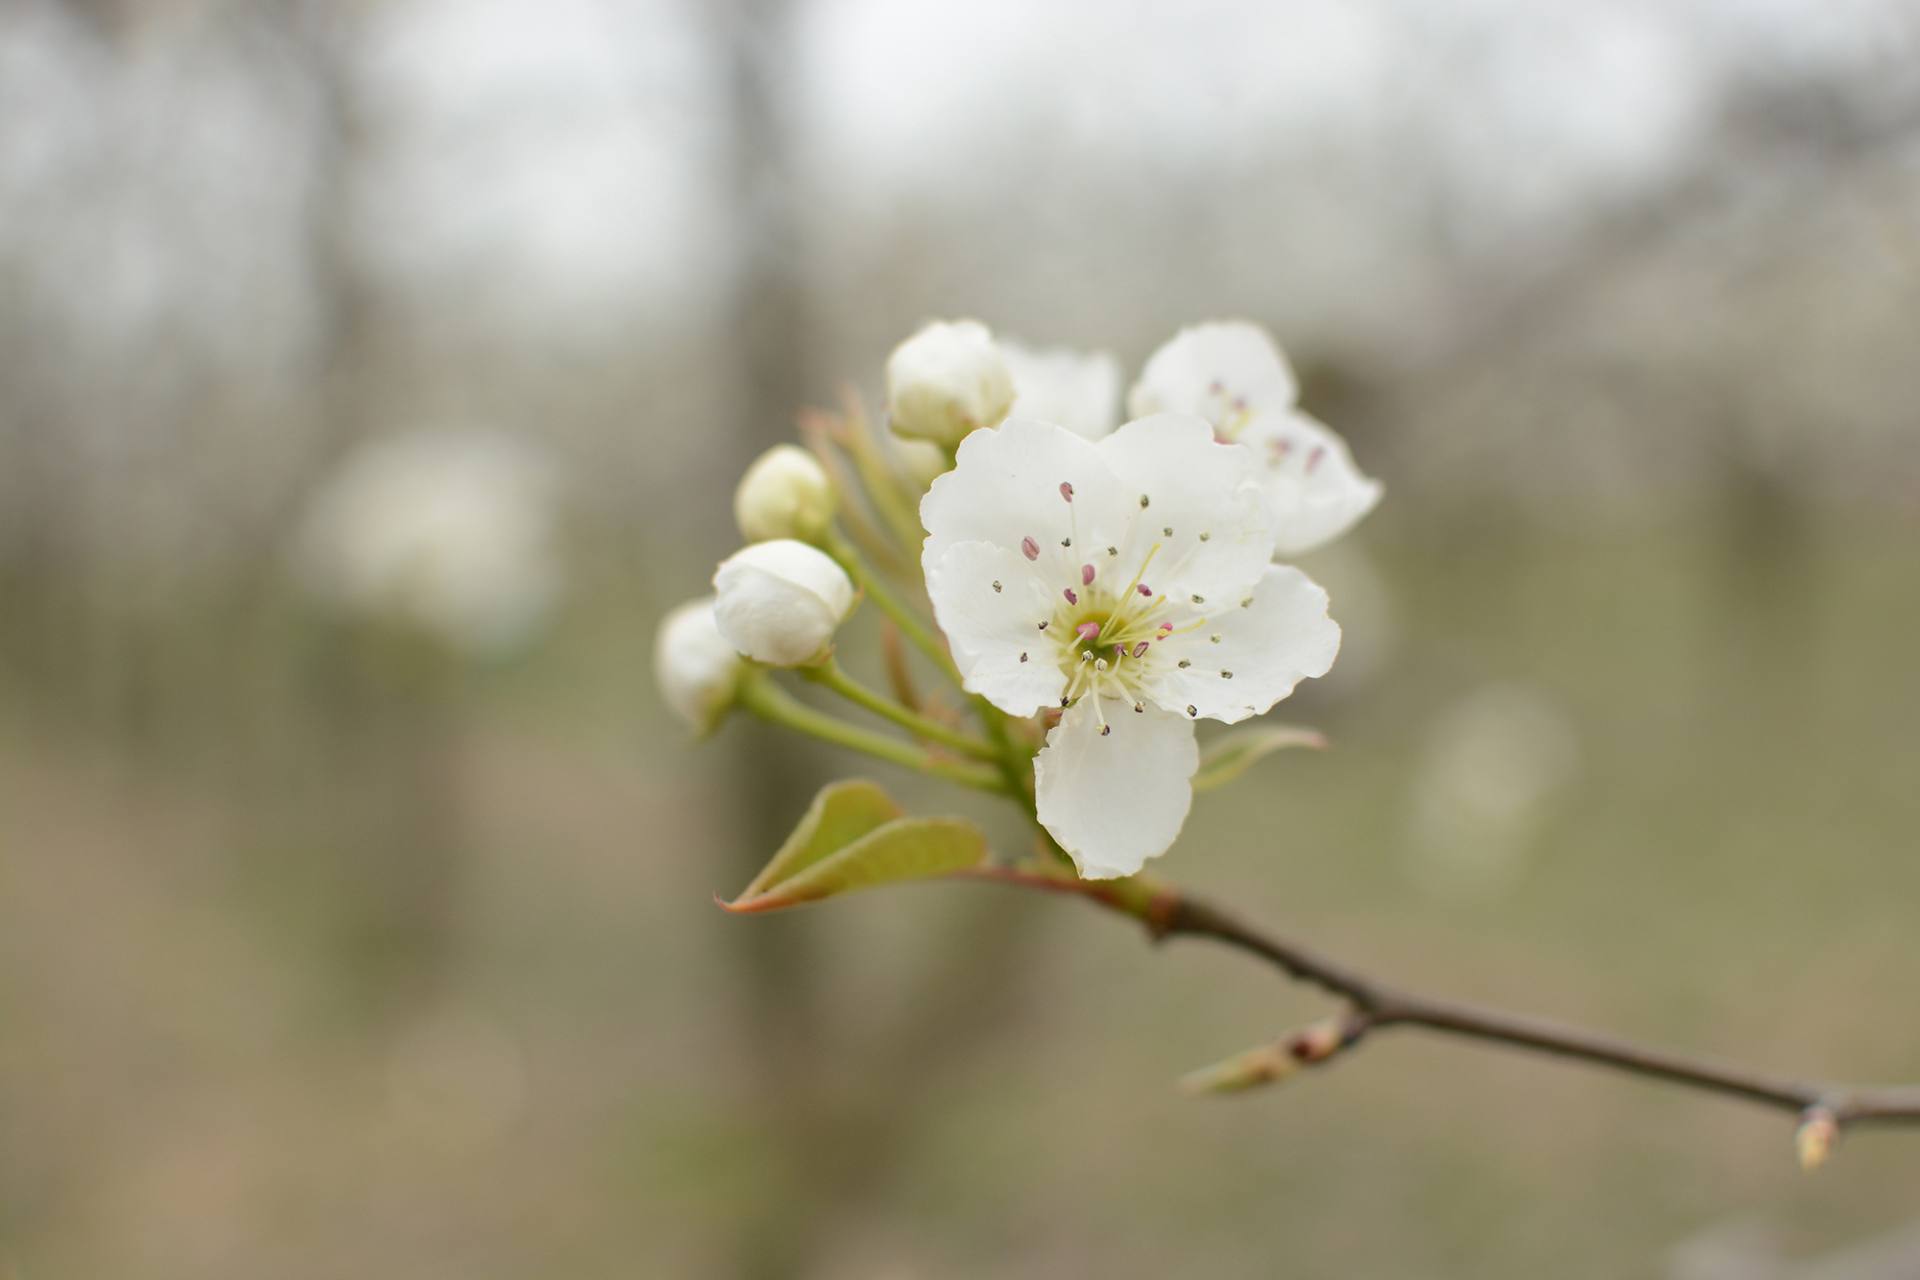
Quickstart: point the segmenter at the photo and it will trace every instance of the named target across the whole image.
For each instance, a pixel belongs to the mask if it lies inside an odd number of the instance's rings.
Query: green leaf
[[[735,902],[750,900],[768,891],[772,886],[795,877],[818,862],[901,815],[901,810],[879,786],[862,778],[829,783],[816,796],[792,833]]]
[[[835,783],[822,790],[787,842],[740,896],[719,905],[735,913],[755,913],[780,909],[852,891],[944,875],[976,867],[987,859],[986,837],[970,823],[954,818],[900,818],[898,809],[878,787],[863,781]]]
[[[1264,756],[1281,749],[1304,747],[1322,750],[1328,745],[1325,737],[1315,730],[1298,726],[1260,725],[1235,730],[1216,738],[1203,753],[1199,769],[1192,782],[1195,792],[1211,789],[1236,780]]]

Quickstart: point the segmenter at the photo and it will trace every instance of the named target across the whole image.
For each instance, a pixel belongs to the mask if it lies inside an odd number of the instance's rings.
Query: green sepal
[[[1218,737],[1203,751],[1199,768],[1192,782],[1195,792],[1208,790],[1236,780],[1262,758],[1278,750],[1301,747],[1323,750],[1328,746],[1325,737],[1316,730],[1297,726],[1257,725],[1234,730]]]

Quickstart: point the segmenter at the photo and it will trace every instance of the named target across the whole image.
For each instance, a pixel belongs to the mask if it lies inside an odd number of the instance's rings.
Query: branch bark
[[[1727,1062],[1644,1045],[1610,1035],[1465,1002],[1429,996],[1369,975],[1303,944],[1268,931],[1170,885],[1138,876],[1128,881],[1096,882],[997,868],[970,873],[976,878],[1071,894],[1139,921],[1156,940],[1179,935],[1207,939],[1260,958],[1290,977],[1317,986],[1353,1006],[1347,1045],[1374,1031],[1396,1026],[1419,1028],[1464,1039],[1547,1054],[1791,1112],[1805,1119],[1818,1115],[1838,1126],[1866,1122],[1920,1124],[1920,1086],[1868,1087],[1830,1081],[1779,1076]]]

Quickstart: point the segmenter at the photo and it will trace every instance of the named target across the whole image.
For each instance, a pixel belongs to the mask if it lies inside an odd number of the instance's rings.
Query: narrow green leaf
[[[839,850],[900,816],[901,810],[878,785],[860,778],[830,783],[818,793],[792,833],[736,901],[746,901],[765,893],[771,886],[790,879]]]
[[[1231,731],[1215,739],[1203,753],[1200,767],[1193,780],[1195,792],[1211,789],[1236,780],[1261,758],[1281,749],[1304,747],[1322,750],[1328,745],[1325,737],[1316,730],[1297,726],[1257,725]]]
[[[857,890],[940,876],[977,867],[987,859],[988,847],[984,835],[969,822],[950,818],[899,818],[875,829],[822,858],[813,861],[792,875],[770,880],[763,871],[754,888],[722,907],[735,913],[750,913],[776,910]]]

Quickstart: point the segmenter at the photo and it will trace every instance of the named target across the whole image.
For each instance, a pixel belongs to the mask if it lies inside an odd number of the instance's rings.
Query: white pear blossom
[[[937,480],[922,502],[923,562],[930,597],[968,688],[1016,717],[1064,707],[1036,762],[1038,818],[1089,879],[1129,875],[1170,846],[1188,814],[1197,755],[1193,721],[1203,717],[1231,723],[1265,712],[1303,678],[1324,675],[1334,660],[1340,636],[1323,591],[1296,568],[1272,564],[1276,532],[1257,457],[1246,447],[1219,443],[1206,419],[1169,412],[1134,421],[1095,443],[1059,426],[1020,419],[966,438],[954,469]]]
[[[1360,472],[1342,438],[1297,407],[1298,380],[1283,354],[1264,329],[1248,322],[1209,322],[1182,330],[1151,355],[1129,396],[1129,412],[1136,417],[1167,411],[1194,414],[1207,419],[1221,439],[1246,444],[1258,455],[1267,494],[1276,515],[1276,551],[1287,556],[1302,553],[1335,539],[1365,516],[1381,497],[1381,485]]]
[[[657,630],[653,658],[657,684],[668,707],[696,733],[710,732],[732,704],[747,663],[735,647],[720,634],[715,618],[715,598],[707,597],[685,603],[668,613]]]
[[[735,491],[734,510],[741,533],[750,543],[790,537],[811,542],[824,533],[833,516],[835,503],[832,485],[823,467],[810,452],[791,444],[779,444],[765,452],[748,467]]]
[[[784,667],[807,665],[826,655],[835,631],[854,603],[855,587],[841,566],[819,549],[793,539],[777,539],[748,546],[721,563],[714,576],[716,624],[720,633],[737,651],[758,662]]]
[[[1003,338],[998,344],[1010,370],[1016,394],[1012,413],[1020,418],[1055,423],[1091,440],[1111,434],[1118,422],[1123,375],[1118,359],[1107,351],[1081,351],[1065,348],[1037,349]]]
[[[976,321],[931,322],[895,348],[886,365],[887,406],[892,430],[905,437],[924,440],[950,448],[976,429],[995,426],[1007,416],[1015,395],[1011,374],[987,327]]]
[[[548,615],[560,591],[562,572],[557,547],[554,477],[545,459],[525,441],[490,431],[444,429],[416,431],[376,438],[357,447],[320,488],[305,515],[297,548],[297,568],[306,587],[329,606],[426,630],[460,650],[487,657],[522,643]]]

